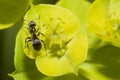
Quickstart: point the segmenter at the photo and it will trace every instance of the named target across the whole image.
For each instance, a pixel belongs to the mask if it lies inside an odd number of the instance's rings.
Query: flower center
[[[58,57],[58,58],[63,56],[64,55],[67,48],[66,47],[66,46],[68,42],[67,43],[67,38],[65,34],[64,33],[64,28],[61,26],[65,23],[59,18],[53,19],[52,17],[51,22],[51,24],[47,24],[46,28],[45,31],[46,29],[45,34],[46,34],[48,39],[46,41],[46,48],[47,54],[53,57]]]
[[[49,43],[48,48],[48,54],[52,55],[50,56],[58,57],[62,57],[64,55],[67,48],[66,49],[67,42],[62,40],[59,36],[60,35],[54,34],[56,35],[51,35],[49,40],[48,43]]]
[[[107,35],[111,37],[116,39],[120,39],[120,20],[117,14],[114,13],[109,16],[107,21],[106,22],[106,27]]]

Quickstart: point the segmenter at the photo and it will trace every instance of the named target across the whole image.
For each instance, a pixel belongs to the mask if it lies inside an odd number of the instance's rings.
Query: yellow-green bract
[[[87,43],[87,36],[84,34],[80,33],[80,25],[79,21],[71,12],[64,8],[53,5],[49,5],[41,4],[42,5],[32,6],[31,5],[31,9],[26,13],[25,18],[24,24],[21,30],[22,36],[21,34],[22,38],[23,48],[25,53],[29,58],[34,59],[38,70],[42,73],[49,76],[58,76],[63,75],[69,73],[73,73],[77,74],[78,68],[78,67],[86,58],[88,48]],[[41,33],[45,35],[41,35],[41,34],[38,36],[37,37],[43,41],[41,50],[39,51],[34,50],[32,45],[32,41],[31,41],[28,43],[25,42],[25,41],[27,37],[31,37],[32,35],[27,28],[29,28],[28,24],[31,20],[35,21],[37,25],[35,26],[36,30],[39,29],[38,32],[36,32],[37,35],[39,31]]]
[[[88,16],[88,20],[89,30],[94,33],[96,34],[102,39],[114,45],[115,46],[120,47],[120,12],[119,8],[118,8],[120,4],[120,0],[96,0],[92,5],[89,11]]]

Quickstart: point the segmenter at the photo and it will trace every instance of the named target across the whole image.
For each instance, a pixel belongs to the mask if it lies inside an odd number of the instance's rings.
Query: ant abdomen
[[[32,41],[33,48],[38,51],[40,50],[42,46],[41,41],[42,40],[36,39]]]

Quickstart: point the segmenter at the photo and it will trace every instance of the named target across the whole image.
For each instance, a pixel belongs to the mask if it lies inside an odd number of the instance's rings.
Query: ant
[[[33,47],[36,51],[39,51],[41,48],[42,47],[42,42],[43,42],[41,39],[38,38],[39,34],[41,33],[37,31],[39,30],[39,26],[38,29],[36,30],[35,26],[36,27],[36,23],[34,21],[31,21],[28,23],[28,25],[29,26],[28,29],[30,33],[33,35],[31,37],[28,37],[25,40],[26,43],[27,43],[27,46],[28,46],[28,42],[32,41],[32,45]],[[38,34],[37,33],[38,33]],[[41,34],[42,34],[42,33]]]

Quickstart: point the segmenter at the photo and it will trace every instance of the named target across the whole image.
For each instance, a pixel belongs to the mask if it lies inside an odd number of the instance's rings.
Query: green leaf
[[[0,29],[2,29],[10,27],[13,25],[19,20],[23,17],[29,6],[29,0],[15,0],[17,1],[13,0],[0,0]]]

